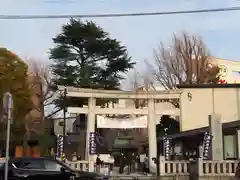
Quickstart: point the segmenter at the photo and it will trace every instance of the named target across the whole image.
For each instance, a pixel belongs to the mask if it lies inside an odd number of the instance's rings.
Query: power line
[[[88,14],[68,15],[0,15],[0,19],[2,20],[6,19],[7,20],[16,20],[20,19],[24,20],[31,19],[60,19],[79,18],[100,18],[117,17],[121,17],[140,16],[152,16],[167,15],[171,15],[190,14],[207,13],[220,12],[235,11],[239,11],[240,9],[240,7],[227,7],[229,8],[225,8],[207,9],[195,10],[177,11],[173,11],[159,12],[139,13],[129,13],[109,14]]]

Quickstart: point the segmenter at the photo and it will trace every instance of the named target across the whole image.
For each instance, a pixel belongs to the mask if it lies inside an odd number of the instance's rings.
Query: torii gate
[[[94,162],[93,156],[88,154],[89,140],[89,132],[95,132],[95,115],[115,114],[122,115],[130,114],[131,115],[147,115],[148,124],[147,125],[148,129],[149,151],[149,157],[150,165],[153,165],[152,158],[157,156],[157,149],[156,126],[156,120],[155,115],[169,115],[180,116],[181,121],[181,109],[155,109],[155,100],[162,100],[179,99],[180,107],[182,107],[182,99],[181,97],[182,91],[177,90],[167,91],[160,91],[138,92],[128,91],[106,90],[99,90],[80,88],[59,86],[58,89],[63,92],[66,87],[67,92],[67,96],[70,97],[88,98],[88,107],[68,107],[68,112],[73,113],[80,114],[80,113],[88,115],[87,126],[86,152],[88,155],[89,167],[89,171],[94,171],[94,166],[93,162]],[[129,108],[102,108],[96,106],[96,98],[117,99],[133,99],[131,100],[139,99],[143,99],[147,100],[148,108],[143,109]]]

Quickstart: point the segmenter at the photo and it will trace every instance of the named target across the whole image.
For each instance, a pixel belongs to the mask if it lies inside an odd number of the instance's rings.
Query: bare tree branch
[[[210,58],[210,54],[206,46],[201,38],[197,36],[190,35],[185,32],[180,36],[173,35],[173,41],[171,46],[167,47],[160,43],[160,46],[156,49],[154,49],[154,62],[153,64],[147,61],[145,61],[149,71],[153,74],[155,80],[165,89],[175,89],[177,84],[199,84],[214,83],[218,83],[219,78],[218,74],[220,69],[212,62]],[[175,107],[179,107],[178,101],[174,100],[169,100]]]
[[[62,109],[58,109],[54,111],[53,111],[49,114],[45,116],[45,119],[50,119],[51,118],[56,114],[61,111],[62,111]]]
[[[35,60],[31,59],[28,63],[29,69],[29,76],[30,76],[29,80],[29,84],[36,96],[38,100],[34,100],[37,101],[33,103],[35,103],[36,110],[38,110],[41,114],[41,119],[44,120],[45,118],[45,109],[52,105],[55,93],[51,90],[51,74],[48,66],[47,65]],[[51,113],[51,116],[56,115],[53,113]],[[48,117],[50,117],[49,114]]]
[[[152,80],[152,78],[149,73],[143,72],[145,73],[140,73],[135,70],[134,70],[132,75],[129,79],[131,87],[130,86],[131,91],[135,92],[137,94],[144,91],[147,92],[152,91],[156,91],[155,86],[154,88],[154,83]],[[147,131],[143,129],[134,129],[131,134],[131,136],[133,136],[136,141],[137,144],[139,145],[145,141],[147,135]],[[147,106],[147,99],[134,99],[133,101],[135,108],[143,108]],[[142,115],[136,115],[136,117],[137,117]]]
[[[143,75],[139,75],[141,74],[135,70],[134,70],[132,78],[130,78],[131,88],[131,90],[135,92],[137,95],[140,92],[145,91],[149,91],[150,89],[154,90],[153,82],[152,82],[150,77],[148,77],[146,73],[143,73]],[[135,108],[142,108],[146,106],[147,102],[147,100],[137,99],[132,100],[134,101]]]
[[[161,43],[159,47],[154,50],[154,59],[155,63],[153,64],[146,62],[148,68],[152,73],[157,81],[166,89],[175,89],[177,84],[197,84],[214,83],[218,83],[218,76],[219,68],[212,63],[210,58],[210,54],[201,38],[196,36],[190,35],[185,32],[180,36],[173,35],[173,42],[171,46],[167,48]]]

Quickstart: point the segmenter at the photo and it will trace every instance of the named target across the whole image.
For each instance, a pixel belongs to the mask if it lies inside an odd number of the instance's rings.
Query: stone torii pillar
[[[94,172],[94,165],[95,159],[94,161],[94,156],[89,154],[89,140],[90,138],[89,133],[91,132],[95,132],[95,114],[94,109],[96,105],[96,98],[90,97],[88,100],[88,113],[87,124],[87,128],[86,137],[87,135],[86,142],[86,149],[85,156],[87,159],[89,163],[89,172]]]
[[[156,127],[155,110],[155,103],[153,97],[152,99],[148,99],[148,133],[149,147],[148,152],[149,150],[148,158],[149,156],[149,168],[151,172],[151,167],[153,167],[155,168],[156,166],[152,160],[152,158],[156,158],[157,156],[157,144],[156,131]]]

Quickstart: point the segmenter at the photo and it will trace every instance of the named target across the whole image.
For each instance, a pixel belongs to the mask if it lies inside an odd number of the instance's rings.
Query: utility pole
[[[64,91],[64,98],[63,103],[64,101],[63,105],[64,103],[63,112],[63,122],[64,120],[63,125],[63,152],[65,155],[65,151],[66,137],[66,120],[67,106],[67,90],[65,86]]]
[[[13,102],[11,93],[7,92],[6,92],[3,97],[3,102],[4,114],[6,115],[7,119],[7,132],[6,141],[5,164],[5,169],[4,180],[7,180],[8,178],[8,168],[9,154],[9,150],[10,134],[10,129],[12,118],[12,116]]]

